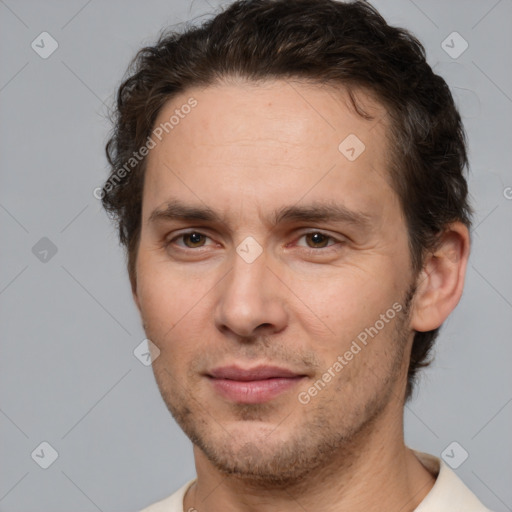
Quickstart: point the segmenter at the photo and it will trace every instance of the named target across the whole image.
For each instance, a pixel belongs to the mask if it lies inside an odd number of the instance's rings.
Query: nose
[[[288,320],[288,314],[285,293],[286,289],[276,276],[276,272],[269,269],[265,251],[254,261],[249,263],[239,256],[235,255],[232,269],[223,280],[217,291],[218,295],[217,304],[215,311],[215,322],[218,329],[226,335],[234,335],[238,340],[241,336],[247,338],[274,334],[282,331],[286,327]]]

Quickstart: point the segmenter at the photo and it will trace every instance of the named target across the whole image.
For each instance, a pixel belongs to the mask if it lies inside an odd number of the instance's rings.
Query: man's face
[[[167,103],[154,125],[165,122],[193,96],[198,104],[180,119],[149,154],[143,194],[143,212],[135,295],[148,337],[161,351],[152,366],[165,403],[185,432],[217,469],[267,481],[294,480],[321,464],[337,450],[350,450],[384,417],[400,420],[411,339],[406,303],[413,281],[406,228],[397,197],[387,179],[388,153],[385,110],[365,95],[358,95],[375,120],[365,120],[350,109],[346,94],[302,83],[272,81],[261,85],[243,83],[191,89]],[[209,216],[191,210],[205,210]]]

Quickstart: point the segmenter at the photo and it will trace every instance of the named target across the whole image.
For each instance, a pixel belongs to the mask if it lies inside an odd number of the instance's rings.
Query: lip
[[[307,376],[294,372],[288,369],[274,366],[258,366],[253,368],[245,369],[235,365],[212,369],[206,375],[215,389],[220,395],[229,400],[238,403],[256,404],[266,402],[274,398],[295,386]]]

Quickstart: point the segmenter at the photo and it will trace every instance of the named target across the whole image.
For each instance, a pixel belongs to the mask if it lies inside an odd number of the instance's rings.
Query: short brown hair
[[[361,1],[346,3],[329,0],[239,0],[201,25],[162,34],[156,44],[139,50],[128,70],[128,76],[119,88],[113,118],[114,129],[105,149],[111,168],[110,175],[102,190],[102,205],[117,223],[120,241],[126,249],[128,271],[133,288],[136,281],[135,267],[141,226],[142,198],[146,158],[142,158],[119,180],[119,171],[145,143],[163,106],[173,97],[193,86],[209,86],[231,76],[254,81],[270,79],[302,79],[316,83],[343,86],[349,91],[359,87],[369,91],[387,108],[391,122],[390,132],[393,155],[390,171],[391,183],[399,198],[407,225],[413,270],[420,272],[426,251],[431,251],[446,225],[458,220],[470,227],[471,210],[467,197],[467,184],[463,174],[467,161],[465,136],[460,117],[447,84],[426,62],[425,51],[420,42],[406,30],[390,26],[369,3]],[[428,358],[439,329],[415,333],[408,373],[406,399],[411,396],[417,370],[431,362]]]

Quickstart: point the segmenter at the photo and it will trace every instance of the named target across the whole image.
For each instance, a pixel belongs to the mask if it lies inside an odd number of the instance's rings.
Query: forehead
[[[220,145],[235,141],[273,140],[277,143],[306,144],[316,147],[331,145],[350,129],[362,137],[378,124],[381,132],[387,124],[387,111],[369,92],[357,88],[351,93],[341,85],[325,85],[289,80],[271,80],[255,82],[240,79],[232,80],[201,88],[195,86],[172,98],[162,109],[155,123],[156,127],[166,122],[194,98],[197,104],[189,114],[183,115],[171,132],[194,146],[204,143]],[[351,98],[355,99],[357,103],[371,119],[367,121],[355,111]],[[196,131],[199,124],[201,131]]]
[[[263,82],[232,81],[202,88],[191,88],[170,100],[159,113],[153,129],[168,126],[155,141],[157,146],[149,153],[143,201],[154,206],[165,201],[167,196],[183,193],[196,200],[208,197],[213,201],[212,195],[230,205],[241,200],[262,204],[285,199],[289,202],[297,201],[306,195],[316,201],[328,193],[334,199],[337,191],[345,197],[347,203],[367,203],[370,209],[376,194],[392,193],[388,186],[387,171],[388,153],[386,136],[388,123],[385,108],[364,91],[358,89],[354,94],[357,102],[371,118],[365,119],[355,111],[347,91],[342,88],[287,80],[274,80]]]

